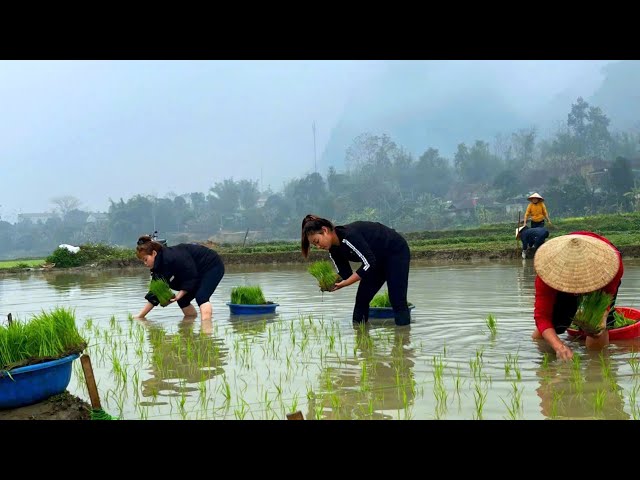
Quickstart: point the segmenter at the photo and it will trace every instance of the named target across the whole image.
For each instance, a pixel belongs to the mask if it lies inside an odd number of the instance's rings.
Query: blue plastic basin
[[[392,307],[369,307],[369,318],[394,318],[394,312]],[[409,310],[410,312],[414,307],[415,309],[415,305],[409,305]]]
[[[265,304],[260,305],[238,304],[234,304],[227,302],[228,307],[229,306],[231,314],[239,315],[262,314],[274,313],[276,308],[279,304],[275,303]]]
[[[7,371],[0,371],[0,409],[10,409],[34,404],[65,391],[71,379],[72,361],[78,358],[80,354],[74,354],[63,358],[18,368]]]

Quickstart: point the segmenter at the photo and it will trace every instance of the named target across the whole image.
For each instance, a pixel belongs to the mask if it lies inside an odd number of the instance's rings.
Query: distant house
[[[44,223],[48,220],[52,218],[56,218],[58,215],[54,213],[22,213],[18,215],[18,222],[29,222],[33,224]]]
[[[107,221],[108,219],[108,213],[94,212],[90,213],[86,220],[87,223],[102,223]]]
[[[261,194],[258,198],[256,203],[256,207],[259,208],[265,207],[264,206],[265,204],[270,195],[271,194]]]

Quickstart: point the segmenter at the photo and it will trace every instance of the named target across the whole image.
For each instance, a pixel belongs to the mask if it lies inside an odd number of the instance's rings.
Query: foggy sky
[[[367,121],[394,107],[393,101],[378,105],[366,88],[390,69],[403,66],[387,61],[129,61],[0,61],[0,164],[1,168],[0,218],[13,222],[18,214],[51,211],[53,196],[70,195],[79,198],[83,210],[106,211],[110,200],[127,199],[138,193],[163,196],[170,192],[177,194],[206,191],[224,178],[256,180],[263,189],[281,190],[284,181],[312,172],[314,165],[312,122],[316,121],[316,147],[319,172],[325,175],[328,164],[341,164],[333,153],[328,159],[324,149],[338,126],[350,122],[352,131],[363,134],[370,126]],[[494,84],[522,117],[536,123],[545,107],[565,95],[571,102],[577,97],[574,86],[580,84],[580,95],[587,97],[600,85],[603,61],[502,61],[436,61],[430,74],[431,96],[446,98],[461,92],[472,93],[477,84]],[[344,111],[357,106],[360,116]],[[446,152],[452,146],[429,145]]]

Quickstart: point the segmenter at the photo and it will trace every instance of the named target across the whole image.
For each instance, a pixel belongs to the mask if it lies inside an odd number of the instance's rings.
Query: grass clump
[[[12,321],[8,326],[0,326],[0,371],[62,358],[69,355],[82,352],[86,348],[87,344],[78,331],[75,322],[75,313],[70,309],[58,307],[48,312],[43,312],[33,316],[29,322]]]
[[[149,286],[149,292],[156,296],[161,306],[165,306],[169,304],[170,300],[174,297],[174,294],[168,283],[163,279],[152,279]]]
[[[248,305],[262,305],[267,303],[260,286],[239,286],[233,288],[231,292],[231,304]]]
[[[334,267],[330,261],[318,261],[309,266],[308,271],[318,282],[321,291],[331,291],[332,287],[340,278],[338,274],[336,274]]]
[[[584,332],[589,335],[597,335],[603,330],[603,324],[602,320],[606,311],[610,305],[612,300],[612,296],[602,291],[597,291],[585,295],[581,295],[579,302],[578,309],[573,319],[573,323],[577,326]]]

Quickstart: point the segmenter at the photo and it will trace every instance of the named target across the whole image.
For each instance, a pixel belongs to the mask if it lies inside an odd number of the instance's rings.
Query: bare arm
[[[542,336],[551,347],[555,350],[557,358],[561,360],[570,360],[573,355],[572,349],[562,342],[556,333],[554,328],[548,328],[542,332]]]
[[[180,290],[174,297],[170,299],[171,304],[172,303],[177,301],[183,297],[187,294],[187,291],[185,290]]]
[[[139,318],[144,318],[154,307],[154,305],[149,302],[147,302],[145,306],[143,308],[137,315],[136,317]]]
[[[358,282],[362,278],[355,272],[345,280],[336,283],[333,287],[331,291],[335,291],[352,284]]]

